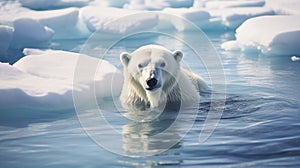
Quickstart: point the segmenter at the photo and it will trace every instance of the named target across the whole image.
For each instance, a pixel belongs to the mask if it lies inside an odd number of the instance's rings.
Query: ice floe
[[[274,13],[272,9],[265,7],[240,7],[236,8],[231,8],[219,9],[215,9],[209,10],[209,12],[212,18],[220,18],[221,22],[221,26],[222,25],[226,28],[231,29],[235,29],[239,26],[245,21],[250,18],[267,15],[273,15]]]
[[[176,16],[187,20],[191,22],[200,28],[201,28],[205,29],[209,23],[210,16],[209,12],[204,9],[188,8],[167,8],[162,11],[162,12],[170,15],[176,15]],[[178,31],[182,31],[189,30],[189,25],[183,24],[186,22],[178,22],[178,19],[175,20],[169,17],[165,18],[166,17],[161,17],[162,22],[170,22]]]
[[[300,15],[300,1],[298,0],[284,0],[286,1],[280,0],[265,0],[266,2],[266,6],[272,8],[276,13],[281,14],[295,14]]]
[[[155,27],[158,23],[158,18],[157,14],[153,13],[144,13],[137,11],[124,9],[114,8],[102,8],[96,7],[88,6],[81,9],[81,14],[84,21],[91,32],[97,31],[99,32],[108,33],[108,35],[121,34],[132,33],[136,31],[142,30],[146,30]]]
[[[112,65],[106,61],[83,55],[66,51],[52,50],[48,50],[44,51],[36,49],[25,49],[24,52],[25,56],[12,66],[4,63],[0,63],[0,76],[1,80],[0,91],[0,108],[6,109],[13,108],[22,108],[26,107],[31,108],[71,108],[73,105],[73,101],[72,92],[86,92],[95,88],[95,96],[99,98],[116,96],[119,94],[122,84],[122,74]],[[74,82],[74,77],[78,63],[78,59],[85,64],[86,68],[77,75],[79,75],[91,70],[95,72],[94,76],[77,76],[78,81]],[[110,92],[113,87],[114,92]],[[113,82],[112,80],[115,80],[119,82]]]
[[[0,23],[8,25],[13,25],[16,20],[23,19],[30,19],[35,21],[44,26],[51,28],[55,33],[53,38],[58,38],[69,39],[78,38],[89,35],[87,29],[83,29],[86,27],[80,21],[78,14],[79,14],[79,10],[76,8],[69,8],[53,10],[41,11],[36,11],[27,9],[20,6],[14,5],[5,5],[1,11],[0,9]],[[26,31],[35,31],[34,27]],[[9,15],[6,15],[8,11]]]
[[[298,44],[300,43],[300,22],[297,22],[299,15],[283,16],[276,15],[278,16],[263,16],[250,19],[244,22],[236,31],[236,42],[239,47],[244,51],[251,51],[256,50],[268,55],[293,55],[300,54],[300,49]],[[229,50],[233,47],[227,43],[223,44],[224,49]]]
[[[16,19],[13,23],[14,30],[13,37],[11,44],[11,48],[33,47],[39,47],[44,46],[48,44],[52,38],[54,34],[54,31],[50,28],[46,26],[35,20],[28,18],[23,18],[19,19]]]
[[[232,40],[231,41],[227,41],[223,43],[222,42],[221,48],[227,51],[235,51],[240,50],[240,48],[237,42],[238,41]]]
[[[291,59],[293,62],[298,61],[300,60],[300,58],[296,56],[292,56]]]

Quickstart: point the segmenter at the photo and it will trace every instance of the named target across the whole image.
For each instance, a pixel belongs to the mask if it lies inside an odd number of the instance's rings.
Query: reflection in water
[[[140,157],[160,155],[166,152],[170,149],[177,149],[181,147],[181,140],[189,131],[192,127],[196,119],[198,111],[198,102],[191,106],[179,109],[176,111],[162,111],[158,109],[149,109],[141,111],[134,109],[126,111],[120,110],[120,106],[117,101],[103,101],[99,100],[98,103],[99,110],[87,110],[79,117],[84,120],[80,123],[89,127],[85,129],[91,138],[102,147],[109,151],[120,155],[132,157]]]
[[[178,112],[164,112],[160,115],[156,116],[156,113],[152,113],[156,118],[152,121],[146,122],[131,122],[123,126],[123,132],[122,130],[123,138],[123,148],[125,155],[134,156],[147,156],[152,155],[159,154],[171,148],[180,148],[180,141],[182,137],[180,134],[180,130],[178,130],[179,123],[177,123],[176,119]],[[149,114],[152,115],[146,111],[142,111],[147,118],[149,118]],[[135,115],[134,112],[129,112],[125,115]],[[141,114],[138,115],[141,116]]]

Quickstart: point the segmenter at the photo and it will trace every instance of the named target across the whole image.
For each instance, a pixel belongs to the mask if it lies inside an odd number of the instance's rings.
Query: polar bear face
[[[207,86],[204,80],[199,76],[181,67],[181,61],[184,54],[179,50],[172,52],[162,46],[154,45],[148,45],[139,48],[131,53],[124,52],[119,55],[124,68],[124,81],[122,90],[120,96],[120,100],[123,107],[130,109],[152,109],[160,111],[164,109],[178,109],[182,106],[197,106],[200,99],[199,93],[201,89],[205,90]]]
[[[183,56],[182,52],[177,50],[172,52],[160,46],[153,45],[149,45],[140,48],[132,53],[130,54],[126,52],[121,53],[120,58],[123,65],[126,70],[128,75],[129,75],[140,84],[145,91],[153,92],[164,87],[172,77],[176,77],[179,69],[179,63]]]

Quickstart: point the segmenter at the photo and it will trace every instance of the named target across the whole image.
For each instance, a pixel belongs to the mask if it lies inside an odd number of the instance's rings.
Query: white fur
[[[156,45],[148,45],[140,48],[130,54],[125,52],[120,54],[120,58],[124,68],[124,83],[120,98],[120,99],[124,107],[137,107],[142,109],[149,108],[158,108],[164,107],[169,104],[177,104],[186,105],[200,102],[200,98],[199,91],[207,88],[206,84],[201,77],[180,67],[180,62],[183,56],[181,51],[176,51],[172,52],[163,47]],[[153,91],[146,90],[146,79],[149,78],[149,71],[154,70],[157,72],[157,79],[162,86]]]

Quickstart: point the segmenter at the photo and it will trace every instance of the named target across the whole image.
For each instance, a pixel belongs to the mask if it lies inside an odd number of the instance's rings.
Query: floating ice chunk
[[[201,28],[205,28],[209,22],[210,16],[210,14],[204,9],[186,8],[167,8],[162,11],[162,12],[175,15],[179,17],[181,17],[190,21],[196,25]],[[182,31],[189,30],[189,25],[183,24],[186,22],[178,22],[178,20],[173,20],[169,18],[160,17],[160,18],[162,21],[163,22],[171,22],[174,27],[179,31]]]
[[[70,108],[72,105],[72,98],[70,90],[72,86],[68,85],[65,81],[59,80],[46,79],[31,75],[21,71],[14,67],[4,63],[0,63],[0,76],[1,80],[0,91],[0,109],[4,109],[29,108],[63,108],[61,107]]]
[[[300,5],[299,0],[285,0],[287,1],[279,0],[265,0],[266,2],[266,6],[267,6],[273,9],[276,13],[281,14],[298,14],[299,16],[300,12],[299,5]]]
[[[205,3],[205,8],[210,9],[221,9],[226,8],[243,7],[259,7],[264,6],[265,2],[264,0],[259,0],[243,1],[230,0],[226,1],[209,1]]]
[[[86,22],[87,26],[91,32],[97,31],[99,32],[103,32],[103,35],[107,35],[107,36],[115,34],[119,34],[132,33],[136,31],[149,29],[155,27],[158,22],[158,18],[157,14],[153,13],[146,13],[142,14],[137,11],[129,10],[125,9],[111,8],[105,8],[93,7],[89,6],[81,9],[81,14],[84,21]],[[133,17],[124,17],[131,15]],[[133,15],[137,13],[139,15]]]
[[[229,41],[222,43],[221,48],[225,50],[226,51],[231,51],[240,50],[240,47],[239,47],[237,42],[234,40],[233,41]]]
[[[85,25],[79,18],[79,10],[76,8],[70,8],[54,10],[40,11],[35,11],[27,9],[16,4],[5,4],[0,10],[0,23],[7,25],[13,25],[14,21],[21,19],[31,19],[36,21],[45,26],[49,27],[55,31],[54,38],[74,39],[75,38],[87,37],[90,34]]]
[[[43,25],[37,21],[32,19],[27,19],[23,18],[25,19],[18,19],[14,21],[13,25],[15,32],[14,30],[13,37],[11,47],[18,48],[27,47],[31,47],[42,46],[49,43],[52,38],[53,34],[54,36],[54,31],[48,27]]]
[[[32,19],[33,17],[35,19],[44,25],[48,26],[49,27],[55,31],[55,35],[54,38],[58,38],[69,39],[85,37],[89,35],[87,28],[85,27],[84,23],[80,22],[79,17],[79,10],[76,8],[68,8],[66,9],[55,10],[41,11],[36,11],[28,13],[26,14],[29,15],[33,15]]]
[[[0,25],[0,62],[5,62],[9,59],[6,58],[7,54],[7,50],[9,47],[11,41],[13,37],[14,28],[9,26]]]
[[[82,85],[86,85],[92,88],[93,83],[97,82],[102,89],[103,93],[96,96],[102,97],[107,96],[111,96],[110,91],[111,87],[106,85],[105,83],[110,83],[112,76],[116,79],[122,78],[121,72],[112,65],[109,62],[85,55],[77,53],[70,52],[57,50],[48,50],[44,51],[36,49],[24,49],[23,53],[28,56],[23,58],[14,64],[14,66],[23,71],[32,75],[50,79],[65,80],[72,84],[73,82],[76,69],[75,69],[78,64],[83,64],[86,68],[79,74],[84,74],[76,79],[81,79],[75,83],[74,90],[81,90],[80,86],[76,86],[76,84]],[[115,82],[117,84],[114,88],[117,94],[121,87],[122,80]],[[83,72],[85,71],[87,72],[91,70],[96,72],[93,77],[87,76],[88,73]],[[101,63],[100,67],[97,66]],[[103,80],[105,79],[111,79],[109,80]],[[103,87],[104,85],[108,87]],[[77,61],[80,60],[80,62]]]
[[[39,10],[54,9],[70,7],[81,7],[85,6],[89,4],[91,0],[50,0],[52,1],[46,0],[19,0],[20,3],[25,7],[27,7],[31,9]]]
[[[25,49],[23,54],[27,55],[12,66],[0,62],[0,76],[1,80],[0,91],[0,108],[6,109],[23,107],[42,108],[69,108],[73,106],[72,92],[81,93],[83,94],[88,91],[95,88],[95,95],[100,98],[107,97],[117,96],[120,92],[122,84],[122,74],[112,65],[106,61],[75,53],[63,51],[51,50],[44,51],[36,49]],[[85,68],[81,73],[82,76],[79,76],[79,80],[74,83],[74,73],[78,65],[77,62],[78,58],[84,64]],[[86,72],[90,71],[95,72],[92,78],[86,76]],[[115,92],[110,92],[112,88]]]
[[[300,28],[299,15],[295,15],[293,16],[264,16],[250,19],[243,23],[236,31],[236,35],[237,42],[242,48],[246,50],[250,48],[251,49],[255,48],[263,53],[270,55],[291,55],[300,54],[300,50],[299,46],[300,42]]]
[[[221,18],[222,22],[222,24],[226,27],[230,29],[235,29],[239,26],[245,21],[250,18],[260,16],[269,15],[273,15],[274,13],[272,9],[264,7],[241,7],[237,8],[233,8],[219,9],[215,9],[209,10],[211,17],[216,18]]]
[[[296,56],[292,56],[291,59],[293,62],[298,61],[300,60],[300,58]]]

